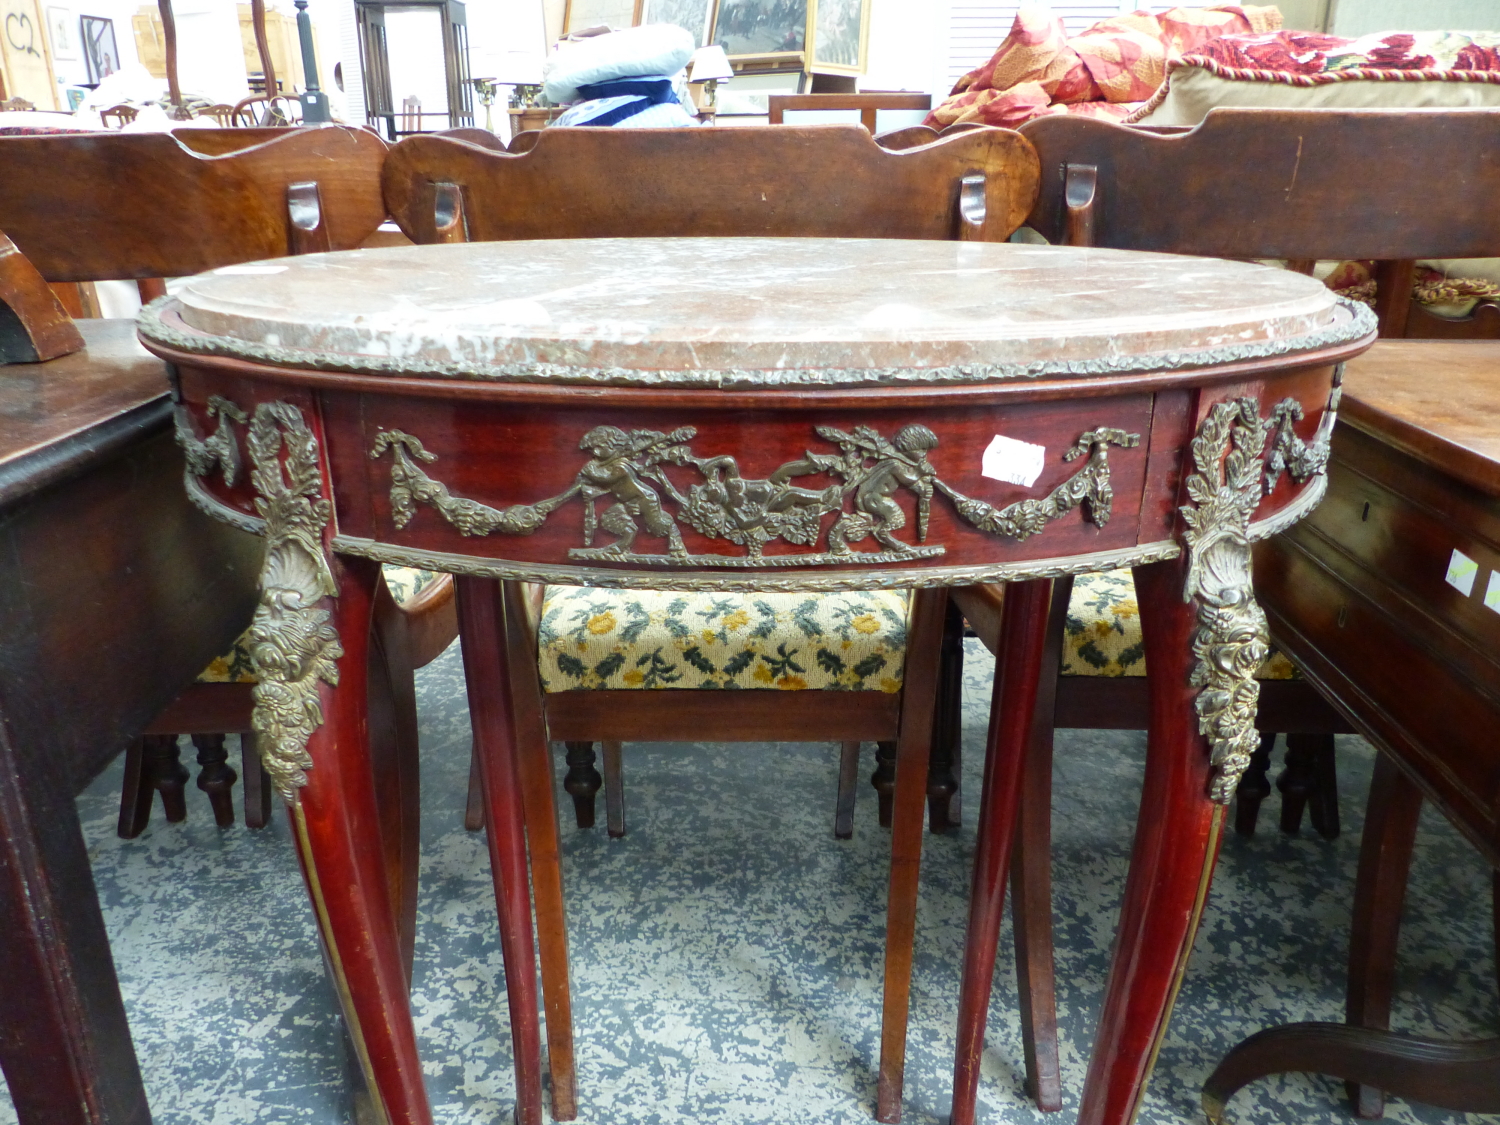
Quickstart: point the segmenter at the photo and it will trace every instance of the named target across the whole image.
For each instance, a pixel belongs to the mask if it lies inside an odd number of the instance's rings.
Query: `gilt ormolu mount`
[[[1102,528],[1109,520],[1113,498],[1107,454],[1108,446],[1135,447],[1140,435],[1113,428],[1087,430],[1063,456],[1068,462],[1087,456],[1085,466],[1043,498],[1021,500],[1002,509],[969,497],[941,480],[927,456],[939,443],[928,427],[910,423],[889,441],[869,425],[847,431],[820,425],[814,430],[838,452],[809,452],[760,479],[743,477],[734,455],[700,457],[689,447],[697,428],[688,425],[667,433],[599,426],[585,433],[578,446],[591,455],[567,490],[542,500],[501,510],[457,496],[415,464],[437,460],[415,436],[396,429],[379,431],[370,458],[392,451],[391,507],[398,530],[412,521],[418,503],[429,506],[465,536],[533,533],[557,509],[577,498],[585,503],[583,545],[568,550],[572,560],[725,567],[805,566],[889,563],[943,555],[943,545],[927,543],[930,505],[935,491],[947,495],[964,521],[987,533],[1022,541],[1081,505],[1086,519]],[[743,546],[745,554],[692,553],[683,545],[679,520],[705,536]],[[916,496],[916,544],[895,537],[908,521],[895,496],[904,488]],[[668,541],[666,554],[638,552],[634,543],[641,533]],[[683,487],[665,472],[667,464],[694,469],[701,479]],[[776,540],[815,550],[765,555],[764,546]],[[816,474],[832,481],[821,488],[806,488],[791,482]],[[593,538],[601,530],[616,537],[613,543],[595,547]],[[873,538],[878,549],[858,552],[851,545]],[[836,517],[825,530],[825,516]]]

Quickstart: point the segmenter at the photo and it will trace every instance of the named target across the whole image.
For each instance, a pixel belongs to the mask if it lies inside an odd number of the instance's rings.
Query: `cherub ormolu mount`
[[[570,559],[723,567],[803,566],[887,563],[943,555],[945,547],[927,543],[930,503],[935,490],[947,495],[962,518],[981,531],[1022,541],[1082,504],[1086,519],[1103,528],[1110,517],[1112,498],[1107,448],[1137,446],[1139,435],[1108,427],[1087,431],[1063,459],[1089,458],[1081,470],[1042,498],[1023,500],[1000,509],[966,496],[941,480],[928,457],[939,438],[924,425],[910,424],[890,440],[863,424],[847,432],[826,425],[815,429],[837,452],[809,452],[760,480],[744,477],[733,455],[698,457],[689,446],[698,431],[689,425],[668,433],[597,426],[583,436],[579,447],[590,455],[567,490],[546,499],[501,510],[454,495],[415,463],[437,460],[415,436],[396,429],[379,431],[370,454],[372,459],[392,451],[392,512],[397,529],[409,524],[419,503],[430,507],[464,535],[531,534],[558,508],[577,498],[585,502],[583,545],[569,550]],[[679,519],[703,535],[744,547],[744,554],[691,553],[682,542]],[[895,537],[908,520],[896,496],[903,488],[916,496],[916,544]],[[663,469],[668,464],[692,468],[703,478],[682,489]],[[667,542],[666,554],[643,553],[634,544],[641,533]],[[775,540],[821,550],[765,555],[764,547]],[[832,483],[808,489],[792,482],[818,475]],[[616,536],[611,544],[594,546],[599,530]],[[850,545],[874,538],[877,549],[857,551]]]

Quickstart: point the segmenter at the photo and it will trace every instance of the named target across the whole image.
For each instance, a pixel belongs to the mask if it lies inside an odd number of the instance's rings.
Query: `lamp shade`
[[[522,51],[507,51],[498,54],[495,63],[495,80],[501,85],[540,85],[543,80],[544,59],[541,55]]]
[[[694,53],[689,65],[688,82],[698,82],[730,79],[733,75],[733,70],[724,48],[716,44],[699,48]]]

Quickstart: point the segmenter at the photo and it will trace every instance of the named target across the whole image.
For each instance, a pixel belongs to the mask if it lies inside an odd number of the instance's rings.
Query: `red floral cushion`
[[[1500,86],[1500,32],[1381,32],[1354,39],[1297,31],[1277,31],[1260,34],[1234,34],[1215,38],[1167,61],[1167,77],[1154,94],[1129,120],[1191,125],[1216,104],[1288,106],[1285,92],[1289,87],[1323,91],[1306,95],[1308,108],[1492,104],[1495,98],[1475,100],[1477,95],[1442,93],[1456,84]],[[1350,100],[1341,102],[1337,87],[1347,84]],[[1165,116],[1152,116],[1160,106]]]

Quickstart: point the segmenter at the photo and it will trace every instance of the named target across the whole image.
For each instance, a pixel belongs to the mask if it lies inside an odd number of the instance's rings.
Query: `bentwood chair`
[[[504,598],[521,748],[532,866],[556,1118],[569,1119],[575,1111],[567,964],[547,740],[605,743],[607,758],[630,740],[876,740],[896,743],[891,889],[887,941],[887,974],[878,1117],[899,1120],[922,811],[946,595],[937,590],[917,593],[680,595],[506,583]],[[1035,194],[1033,155],[1013,132],[990,129],[900,153],[884,152],[860,126],[697,130],[557,129],[543,131],[527,154],[497,153],[438,137],[411,137],[393,148],[385,169],[386,204],[404,232],[416,242],[640,236],[795,236],[1003,240],[1016,228]]]
[[[154,280],[296,253],[360,246],[386,216],[378,177],[387,146],[376,136],[359,128],[285,131],[275,140],[208,156],[165,134],[0,138],[0,226],[48,282],[67,283],[121,278]],[[392,880],[409,921],[414,915],[416,836],[415,722],[409,635],[403,615],[388,613],[378,624],[372,659],[381,665],[371,679],[387,721],[374,725],[382,737],[382,789],[392,816],[385,827]],[[178,715],[173,731],[216,734],[243,728],[246,684],[201,682],[167,711]],[[81,322],[85,339],[136,352],[134,320]],[[208,436],[179,431],[189,445]]]
[[[1413,260],[1500,255],[1500,231],[1481,202],[1500,187],[1500,162],[1494,155],[1500,117],[1494,110],[1336,111],[1215,110],[1195,129],[1162,135],[1083,117],[1050,116],[1019,129],[1036,147],[1042,166],[1041,192],[1027,223],[1051,242],[1250,259],[1279,259],[1307,272],[1318,259],[1375,259],[1379,289],[1374,303],[1384,337],[1408,334]],[[1147,725],[1139,624],[1128,570],[1055,582],[1046,668],[1058,670],[1041,684],[1012,870],[1023,1037],[1029,1086],[1044,1109],[1060,1108],[1053,992],[1050,890],[1050,780],[1054,726],[1137,730]],[[1284,775],[1283,827],[1295,831],[1305,801],[1311,805],[1314,827],[1327,837],[1338,832],[1336,788],[1332,776],[1332,735],[1354,729],[1279,657],[1261,668],[1260,750],[1238,796],[1237,828],[1253,831],[1255,807],[1267,791],[1264,772],[1274,732],[1287,733],[1289,777]],[[1394,957],[1395,925],[1386,925],[1374,940],[1364,934],[1365,961],[1352,967],[1350,1011],[1388,1013],[1389,981],[1378,983],[1380,957]],[[995,586],[955,591],[954,600],[993,650],[1003,592]],[[1393,163],[1415,159],[1462,186],[1444,207],[1429,184],[1386,173]],[[1366,989],[1385,988],[1384,1003],[1363,1000]]]

